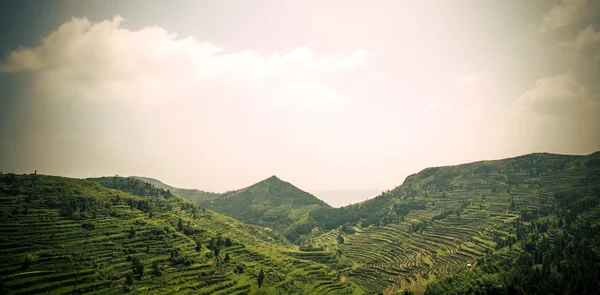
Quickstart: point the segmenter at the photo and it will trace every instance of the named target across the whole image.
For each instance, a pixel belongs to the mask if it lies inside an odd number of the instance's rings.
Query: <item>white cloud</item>
[[[566,49],[569,53],[569,54],[573,56],[578,53],[585,51],[588,47],[592,47],[597,44],[600,44],[600,31],[597,31],[591,24],[588,27],[580,31],[574,40],[562,42],[560,46]]]
[[[10,53],[5,59],[0,69],[5,72],[31,71],[36,74],[35,89],[38,95],[56,100],[81,99],[96,101],[117,100],[153,103],[181,98],[190,99],[211,96],[215,101],[224,90],[235,89],[236,93],[248,93],[254,91],[269,93],[295,92],[287,98],[337,100],[337,92],[320,80],[339,77],[345,73],[367,65],[369,53],[364,50],[326,55],[317,55],[306,47],[299,47],[287,53],[264,56],[252,50],[224,53],[222,49],[209,42],[201,42],[191,36],[182,38],[159,27],[148,27],[135,31],[121,28],[122,18],[118,16],[110,20],[94,23],[84,18],[74,18],[61,26],[34,48],[20,48]]]
[[[455,78],[454,83],[455,81],[455,84],[459,85],[474,84],[479,82],[479,78],[477,76],[471,75],[463,75],[465,76],[460,76]]]
[[[517,104],[524,109],[537,114],[548,115],[557,115],[569,113],[587,108],[592,101],[587,90],[583,85],[579,83],[574,72],[570,71],[565,74],[542,78],[537,80],[534,88],[527,91],[520,95],[517,100]]]
[[[564,74],[542,78],[537,80],[535,87],[523,93],[517,100],[518,111],[514,119],[516,127],[514,140],[529,150],[550,151],[561,153],[588,153],[597,149],[600,142],[598,127],[600,123],[600,106],[596,96],[578,81],[576,75],[572,70]]]
[[[587,4],[587,0],[563,0],[560,4],[554,7],[546,14],[542,20],[538,32],[542,33],[551,30],[567,26],[581,19],[585,16]]]

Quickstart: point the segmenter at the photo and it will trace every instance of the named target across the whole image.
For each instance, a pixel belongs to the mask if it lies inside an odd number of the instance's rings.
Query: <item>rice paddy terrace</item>
[[[361,291],[350,282],[339,282],[336,271],[328,265],[284,254],[295,249],[285,239],[272,231],[240,222],[176,197],[141,197],[106,188],[92,181],[39,175],[24,175],[0,174],[0,208],[1,212],[0,243],[0,273],[3,294],[120,294],[124,293],[157,294],[249,294],[258,292],[257,277],[262,269],[266,274],[261,292],[309,294],[344,293],[350,294]],[[210,248],[219,247],[219,254]]]
[[[7,294],[250,294],[394,294],[409,290],[422,294],[427,284],[443,276],[476,268],[483,258],[515,257],[524,251],[515,241],[516,226],[527,223],[527,214],[551,208],[556,204],[554,194],[564,189],[597,185],[600,181],[600,152],[586,156],[571,156],[536,154],[498,161],[487,161],[448,167],[429,168],[408,177],[404,183],[374,199],[355,205],[349,213],[377,202],[377,222],[367,222],[364,217],[337,227],[317,226],[296,245],[289,242],[281,232],[241,222],[145,184],[133,183],[135,190],[110,189],[92,181],[40,175],[0,174],[0,274],[2,291]],[[266,275],[261,289],[256,281],[262,269]],[[397,210],[406,204],[420,204],[408,210]],[[590,220],[599,218],[598,211],[593,212]],[[318,224],[319,220],[310,218],[311,223]],[[146,196],[132,195],[142,191]]]
[[[343,276],[367,290],[375,290],[390,294],[408,290],[418,293],[424,292],[426,284],[437,277],[468,270],[472,267],[477,267],[478,260],[487,255],[491,257],[513,257],[523,250],[513,246],[515,239],[515,221],[524,213],[554,206],[554,193],[566,188],[600,184],[600,174],[589,167],[599,162],[597,153],[585,157],[537,154],[499,161],[488,161],[449,167],[429,168],[417,174],[408,177],[404,184],[389,192],[383,193],[394,195],[387,207],[391,209],[395,203],[424,200],[427,204],[423,210],[412,210],[405,216],[390,222],[383,221],[365,228],[354,226],[349,234],[339,230],[316,233],[312,238],[305,241],[302,249],[323,249],[319,252],[312,252],[307,258],[328,264],[328,258],[335,253],[341,256],[337,261]],[[338,234],[343,238],[343,244],[338,239]]]

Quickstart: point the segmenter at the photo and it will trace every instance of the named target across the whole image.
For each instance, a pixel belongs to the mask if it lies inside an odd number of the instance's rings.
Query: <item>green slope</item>
[[[173,196],[172,192],[168,189],[161,188],[156,186],[152,184],[133,177],[125,177],[115,176],[113,177],[108,177],[88,178],[87,180],[100,184],[105,187],[113,189],[120,190],[127,193],[138,196],[146,196],[163,197],[168,198]]]
[[[199,203],[205,201],[214,199],[222,195],[217,193],[208,192],[196,189],[188,189],[173,187],[164,183],[159,180],[153,178],[136,176],[132,176],[132,177],[151,184],[156,187],[161,189],[168,190],[173,194],[191,201]]]
[[[0,175],[0,265],[1,291],[6,294],[77,293],[117,294],[125,292],[161,294],[300,294],[401,293],[408,290],[423,294],[430,283],[429,293],[462,292],[481,293],[486,290],[500,294],[536,289],[555,294],[565,293],[569,290],[587,290],[599,282],[592,277],[597,274],[600,221],[600,152],[585,156],[534,154],[496,161],[484,161],[454,166],[429,168],[408,177],[403,184],[373,199],[347,207],[334,208],[287,183],[273,177],[249,187],[220,196],[202,206],[169,194],[170,190],[136,180],[103,178],[92,181],[39,175]],[[144,267],[144,275],[128,284],[127,277],[139,260]],[[261,269],[266,271],[265,287],[258,289],[256,279]],[[231,243],[219,242],[219,260],[207,246],[229,238]],[[210,210],[209,206],[256,225],[247,224]],[[291,245],[294,232],[301,247]],[[197,240],[203,246],[196,252]]]
[[[393,293],[408,290],[424,293],[426,284],[440,277],[465,271],[467,264],[477,265],[481,258],[486,257],[510,259],[522,255],[521,247],[512,247],[518,222],[545,211],[552,210],[560,203],[557,197],[563,191],[596,189],[600,187],[600,152],[585,156],[572,156],[548,154],[532,154],[504,160],[478,162],[455,166],[429,168],[408,177],[403,184],[374,199],[350,206],[334,209],[321,209],[311,212],[311,216],[326,228],[334,230],[321,232],[306,241],[306,248],[322,247],[330,253],[342,252],[342,258],[336,264],[345,263],[348,267],[342,274],[366,289]],[[336,236],[341,233],[345,241],[340,245]],[[350,231],[339,231],[342,224]]]
[[[281,180],[274,175],[267,179],[246,188],[225,194],[212,200],[202,202],[203,205],[216,211],[248,223],[272,228],[284,234],[292,243],[303,235],[309,234],[315,225],[313,220],[309,216],[309,212],[316,209],[325,208],[331,208],[328,204],[308,193],[301,190],[287,182]]]
[[[337,271],[327,265],[285,254],[294,250],[285,239],[270,230],[243,223],[177,197],[154,194],[135,196],[119,190],[110,189],[92,181],[51,176],[2,174],[0,180],[0,286],[2,294],[152,294],[237,294],[270,293],[321,294],[331,291],[347,293],[362,293],[361,289],[348,282],[342,283],[337,279]],[[258,293],[257,276],[262,269],[266,274],[262,291]],[[143,186],[129,185],[124,190],[135,188],[140,192]],[[104,179],[99,181],[105,184],[123,182]],[[208,245],[219,249],[218,258]],[[144,192],[161,192],[147,187]],[[132,279],[128,279],[129,274],[135,274]]]

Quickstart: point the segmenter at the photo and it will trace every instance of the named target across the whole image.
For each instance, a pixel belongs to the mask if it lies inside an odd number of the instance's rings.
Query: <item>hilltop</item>
[[[191,189],[179,188],[168,185],[164,183],[159,180],[153,178],[136,176],[132,176],[132,178],[138,179],[144,182],[151,184],[157,188],[159,188],[170,191],[173,194],[191,201],[195,202],[200,203],[205,201],[214,199],[222,195],[218,193],[208,192],[196,189]]]
[[[335,290],[351,293],[361,293],[361,289],[348,282],[343,284],[336,279],[337,271],[324,264],[284,254],[295,250],[284,238],[271,230],[246,224],[175,196],[151,185],[128,178],[101,178],[94,181],[42,175],[1,174],[0,179],[0,242],[2,249],[0,260],[0,290],[2,294],[89,294],[120,294],[124,293],[181,294],[245,294],[258,292],[257,277],[263,270],[265,274],[262,291],[302,294],[320,294]],[[103,185],[120,187],[121,191],[108,188]]]
[[[200,203],[211,209],[247,223],[269,227],[283,233],[291,241],[295,241],[303,235],[309,234],[315,225],[313,220],[309,218],[309,212],[320,208],[332,208],[323,201],[308,193],[299,189],[291,184],[281,180],[274,175],[251,186],[222,195],[214,199]]]

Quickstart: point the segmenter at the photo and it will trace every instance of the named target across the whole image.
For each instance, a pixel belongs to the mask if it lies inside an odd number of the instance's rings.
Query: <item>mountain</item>
[[[89,178],[88,180],[99,183],[109,188],[116,189],[138,196],[171,196],[175,195],[198,203],[217,212],[230,216],[246,223],[269,227],[282,234],[290,241],[295,243],[301,236],[309,234],[316,225],[313,219],[309,217],[309,212],[316,209],[325,208],[331,208],[328,204],[310,194],[299,189],[287,182],[282,181],[274,176],[246,188],[232,191],[223,194],[209,193],[199,190],[175,188],[155,179],[144,177],[114,177]]]
[[[173,194],[191,201],[199,203],[219,197],[221,194],[209,192],[204,191],[196,189],[188,189],[173,187],[164,183],[159,180],[153,178],[136,176],[132,176],[132,177],[151,184],[155,187],[170,191]]]
[[[519,288],[533,293],[534,288],[544,288],[546,294],[575,292],[578,280],[597,283],[598,279],[591,279],[592,275],[600,274],[598,266],[587,266],[598,257],[600,227],[600,152],[585,156],[546,154],[531,154],[508,159],[478,162],[454,166],[428,168],[407,177],[403,184],[370,200],[340,208],[318,209],[309,213],[318,225],[312,236],[303,242],[300,249],[335,249],[342,254],[338,263],[351,266],[345,276],[365,289],[394,294],[406,290],[422,293],[427,285],[443,277],[450,277],[437,285],[432,283],[431,294],[445,294],[451,290],[456,294],[475,293],[512,294],[496,290],[494,286],[512,286],[515,295]],[[452,276],[468,270],[468,264],[480,271],[477,275],[460,277],[460,284],[454,285]],[[551,256],[557,261],[547,268],[545,273],[535,274],[535,269]],[[534,279],[544,277],[560,286],[556,290],[544,285],[544,281]],[[504,265],[516,266],[502,271],[503,276],[494,276],[494,269],[500,269]],[[568,258],[574,249],[581,249],[578,261]],[[568,278],[563,277],[563,266],[573,270]],[[470,291],[474,284],[488,292]],[[586,239],[586,244],[572,244],[579,239]],[[595,290],[580,284],[581,290]],[[578,232],[569,232],[571,223]],[[583,275],[580,269],[588,269]],[[565,247],[570,244],[571,250]]]
[[[299,189],[291,184],[281,180],[275,176],[273,176],[246,188],[228,193],[211,200],[202,202],[204,206],[247,223],[269,227],[283,233],[289,240],[294,242],[301,236],[309,233],[315,225],[309,217],[309,212],[316,209],[331,208],[328,204],[308,193]]]
[[[18,175],[0,173],[0,243],[2,247],[0,258],[0,294],[220,294],[322,294],[336,292],[361,294],[365,291],[350,282],[339,282],[338,271],[323,263],[305,259],[297,249],[272,230],[246,224],[175,196],[171,196],[152,186],[131,178],[101,178],[94,181],[42,175]],[[257,277],[264,272],[263,286],[259,289]],[[109,189],[103,185],[120,187],[124,190]],[[127,190],[135,191],[139,196],[129,194]]]
[[[537,153],[502,160],[484,161],[453,166],[428,168],[407,177],[402,184],[367,201],[340,208],[333,208],[288,183],[272,177],[249,187],[222,195],[206,203],[237,218],[232,218],[174,195],[167,190],[130,178],[100,178],[93,181],[41,175],[0,174],[0,245],[0,294],[119,294],[123,293],[258,294],[457,294],[595,294],[600,280],[600,153],[578,156]],[[262,272],[265,284],[259,289],[257,279]]]
[[[126,192],[130,194],[139,196],[172,197],[173,195],[170,190],[157,187],[152,184],[133,177],[128,177],[112,176],[114,177],[109,177],[87,178],[87,180],[100,184],[108,188],[119,190]]]

